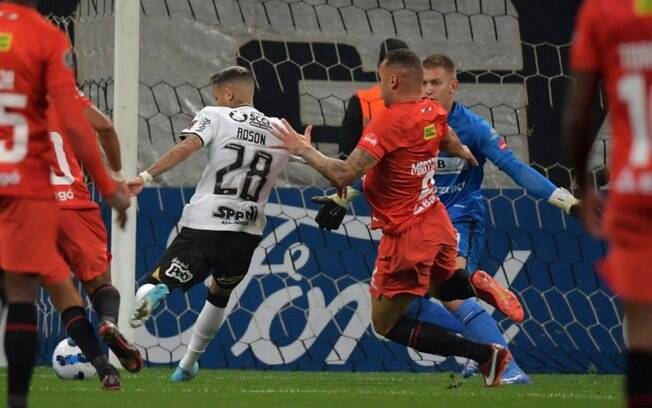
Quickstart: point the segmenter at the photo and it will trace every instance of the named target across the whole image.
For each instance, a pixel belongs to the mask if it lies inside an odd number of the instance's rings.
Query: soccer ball
[[[70,338],[65,338],[56,347],[53,353],[52,360],[52,366],[57,376],[62,379],[76,379],[80,380],[92,377],[96,374],[96,370],[88,360],[74,341]]]

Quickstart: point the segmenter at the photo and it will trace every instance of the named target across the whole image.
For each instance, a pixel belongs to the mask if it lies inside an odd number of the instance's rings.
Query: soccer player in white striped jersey
[[[252,73],[244,67],[232,66],[222,70],[211,77],[212,90],[218,106],[206,107],[197,113],[190,127],[180,132],[183,141],[173,147],[155,163],[127,184],[133,194],[137,194],[153,179],[185,160],[202,147],[208,149],[208,161],[194,194],[184,209],[180,222],[182,229],[163,255],[147,282],[137,290],[135,305],[130,315],[130,323],[133,328],[143,325],[163,298],[175,287],[185,291],[202,282],[211,274],[212,278],[206,302],[196,321],[187,351],[171,378],[172,382],[189,381],[197,375],[199,358],[220,327],[231,292],[247,273],[252,256],[261,239],[266,220],[264,208],[279,172],[286,167],[289,157],[287,150],[276,148],[281,144],[270,132],[273,123],[279,119],[267,117],[253,107],[254,81]]]

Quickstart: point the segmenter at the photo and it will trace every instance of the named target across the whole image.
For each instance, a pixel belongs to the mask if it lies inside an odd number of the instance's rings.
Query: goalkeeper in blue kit
[[[480,254],[485,238],[485,221],[486,211],[481,192],[481,187],[484,174],[483,165],[488,159],[534,197],[543,199],[569,213],[580,203],[568,190],[557,187],[536,171],[516,158],[504,141],[486,120],[461,104],[454,102],[454,95],[458,87],[455,64],[448,56],[434,55],[424,59],[424,95],[438,101],[449,113],[448,124],[458,135],[462,143],[470,148],[480,165],[471,167],[463,160],[440,153],[435,179],[438,196],[445,205],[458,235],[458,266],[474,272],[477,268]],[[406,313],[408,318],[434,323],[458,333],[471,340],[486,343],[495,343],[508,347],[494,319],[473,299],[443,302],[444,306],[427,298],[414,300]],[[323,203],[316,220],[321,227],[329,229],[338,229],[349,203],[360,189],[360,183],[356,183],[344,196],[316,197],[315,201]],[[513,359],[503,377],[503,384],[526,384],[531,381]],[[471,376],[474,372],[474,367],[467,365],[463,374]],[[347,140],[347,145],[356,145]]]

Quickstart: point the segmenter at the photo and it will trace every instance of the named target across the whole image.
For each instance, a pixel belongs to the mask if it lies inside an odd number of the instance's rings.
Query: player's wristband
[[[571,194],[567,189],[563,188],[556,188],[553,192],[548,199],[549,203],[563,210],[568,214],[569,214],[572,207],[580,203],[580,201]]]
[[[138,176],[142,178],[145,186],[149,185],[153,181],[153,177],[149,172],[145,170],[146,171],[141,172]]]

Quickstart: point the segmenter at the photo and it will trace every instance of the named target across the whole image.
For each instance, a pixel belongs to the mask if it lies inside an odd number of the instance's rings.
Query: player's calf
[[[485,386],[496,386],[502,384],[502,374],[511,359],[511,352],[497,345],[491,345],[473,342],[453,334],[438,326],[402,317],[396,324],[384,337],[401,344],[425,353],[440,355],[445,357],[454,356],[467,357],[479,363],[481,367],[481,371],[485,377]]]
[[[91,282],[85,282],[86,289],[90,294],[90,299],[94,309],[98,316],[100,321],[106,321],[117,324],[120,304],[120,294],[117,289],[108,282],[95,285]],[[89,290],[89,286],[97,286],[93,291]]]

